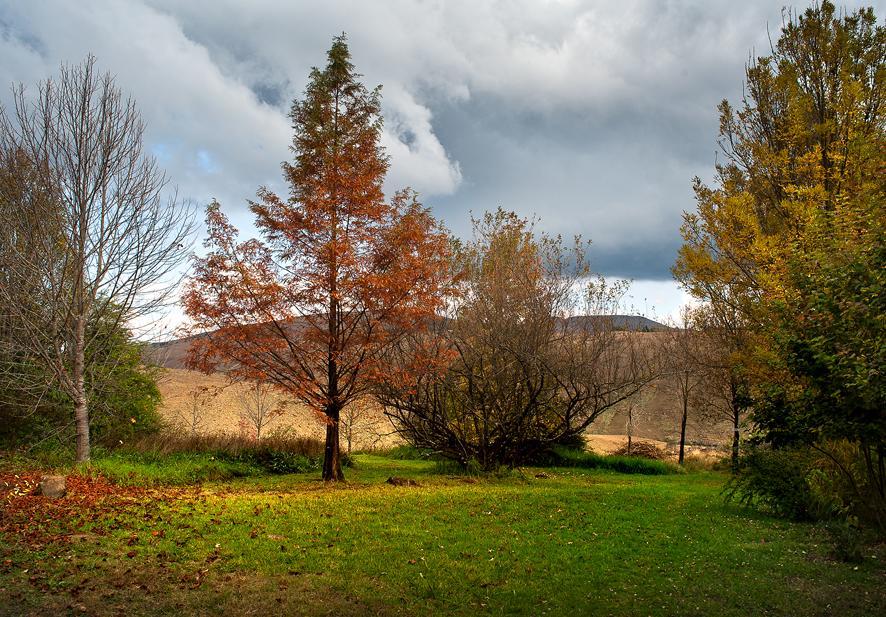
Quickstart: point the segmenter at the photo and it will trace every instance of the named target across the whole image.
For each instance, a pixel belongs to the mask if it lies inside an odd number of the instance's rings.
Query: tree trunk
[[[740,441],[739,418],[739,414],[736,412],[733,416],[733,431],[732,454],[731,460],[732,468],[732,472],[735,473],[738,471],[739,461],[739,447]]]
[[[339,410],[334,405],[327,408],[326,413],[328,422],[326,432],[326,437],[322,478],[325,481],[343,481],[344,477],[341,466],[339,433],[340,431]]]
[[[632,452],[632,441],[633,423],[633,419],[632,408],[633,407],[629,406],[628,411],[627,439],[627,455],[630,456]]]
[[[76,462],[81,463],[90,460],[90,438],[88,408],[84,374],[85,357],[85,317],[81,315],[76,321],[75,328],[74,355],[72,365],[72,378],[74,389],[72,395],[74,406],[76,433]]]
[[[686,430],[688,411],[688,400],[684,397],[683,404],[683,411],[681,421],[681,426],[679,450],[678,462],[681,466],[684,462],[684,458],[686,435]]]

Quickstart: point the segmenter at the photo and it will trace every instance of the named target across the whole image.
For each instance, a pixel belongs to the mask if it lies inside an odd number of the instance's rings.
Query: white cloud
[[[92,51],[102,67],[117,74],[120,88],[134,95],[149,125],[148,144],[186,195],[203,203],[216,196],[246,233],[252,230],[245,202],[262,183],[284,193],[279,164],[290,157],[289,103],[303,92],[311,66],[322,66],[332,37],[347,31],[354,62],[369,87],[384,83],[385,145],[392,159],[387,189],[410,184],[452,229],[466,231],[467,212],[504,206],[526,214],[539,213],[545,229],[569,236],[576,232],[593,239],[592,259],[603,272],[649,279],[665,277],[677,242],[681,210],[692,208],[691,177],[708,175],[713,167],[717,126],[716,105],[723,97],[738,98],[748,53],[765,54],[781,23],[781,5],[764,0],[738,3],[727,0],[623,0],[387,0],[383,2],[283,0],[98,0],[86,2],[0,0],[0,84],[18,81],[31,84],[54,73],[61,61],[78,62]],[[8,92],[0,88],[0,100],[8,101]],[[849,0],[850,10],[864,0]]]
[[[386,89],[385,104],[385,123],[382,143],[393,161],[386,185],[394,190],[409,185],[429,195],[451,194],[456,190],[462,179],[459,164],[450,160],[433,130],[430,110],[417,102],[409,92],[397,86]]]

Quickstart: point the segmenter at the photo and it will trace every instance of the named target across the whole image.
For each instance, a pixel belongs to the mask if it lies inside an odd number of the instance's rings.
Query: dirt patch
[[[623,435],[603,435],[585,434],[585,438],[589,449],[596,453],[601,454],[610,455],[627,446],[627,437]],[[642,444],[665,450],[668,444],[663,441],[645,438],[634,438],[631,445]]]
[[[385,607],[367,603],[351,594],[331,590],[323,575],[297,572],[271,576],[249,573],[225,573],[213,571],[211,567],[178,567],[172,568],[150,567],[125,568],[117,564],[85,572],[78,572],[75,564],[67,564],[69,571],[63,574],[69,583],[62,588],[46,589],[47,573],[41,571],[21,580],[7,580],[7,596],[11,601],[0,604],[0,615],[41,614],[78,614],[102,616],[135,615],[249,615],[272,614],[301,615],[384,615],[389,613]]]
[[[630,456],[655,460],[663,460],[667,458],[667,453],[664,449],[660,448],[653,444],[648,442],[632,442],[630,447],[626,444],[612,453],[614,456]]]

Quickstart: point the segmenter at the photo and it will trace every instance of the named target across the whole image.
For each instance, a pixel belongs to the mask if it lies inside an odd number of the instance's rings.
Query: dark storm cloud
[[[52,74],[61,61],[78,62],[89,52],[96,54],[101,66],[117,74],[120,87],[134,94],[149,125],[149,144],[184,193],[203,203],[216,196],[243,229],[251,230],[244,203],[262,183],[282,191],[278,164],[289,156],[290,128],[286,113],[293,97],[302,93],[311,66],[322,64],[332,36],[347,31],[355,63],[369,85],[384,84],[385,144],[392,159],[388,188],[411,184],[455,232],[468,233],[468,213],[503,206],[525,215],[538,214],[546,231],[592,238],[594,266],[607,275],[666,280],[679,242],[681,211],[692,208],[691,177],[710,177],[716,153],[717,102],[740,97],[743,68],[751,54],[765,54],[781,23],[781,2],[685,1],[474,1],[300,2],[261,0],[248,2],[148,0],[26,3],[0,0],[0,83],[35,82]]]

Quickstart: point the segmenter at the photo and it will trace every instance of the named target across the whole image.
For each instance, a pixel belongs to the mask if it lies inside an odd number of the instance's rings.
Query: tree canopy
[[[406,332],[423,328],[441,304],[448,287],[449,236],[419,201],[416,193],[406,189],[385,200],[382,184],[389,164],[381,145],[380,87],[368,91],[353,68],[345,37],[335,38],[324,69],[313,69],[303,99],[294,101],[290,114],[293,126],[292,161],[282,165],[291,192],[285,199],[263,187],[250,207],[263,238],[237,243],[236,233],[216,203],[207,208],[208,255],[194,261],[194,273],[184,296],[185,307],[197,330],[204,332],[193,348],[193,362],[207,369],[225,361],[242,375],[271,382],[318,412],[328,427],[323,475],[326,480],[343,479],[339,454],[339,424],[342,408],[369,393],[372,382],[385,374],[384,351]]]

